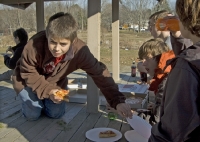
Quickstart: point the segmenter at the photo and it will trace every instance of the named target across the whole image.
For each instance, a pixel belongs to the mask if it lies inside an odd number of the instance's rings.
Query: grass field
[[[132,31],[124,30],[125,31],[120,31],[120,71],[125,71],[127,67],[127,69],[129,69],[132,63],[138,56],[138,50],[140,46],[141,46],[143,42],[151,38],[151,36],[149,32],[137,33]],[[112,60],[112,44],[111,46],[112,40],[112,34],[111,32],[107,32],[102,34],[101,38],[100,61],[104,63],[108,66],[109,70],[111,70]],[[16,45],[14,44],[12,36],[3,36],[5,37],[0,37],[0,54],[5,53],[6,50],[8,46],[12,46]],[[87,42],[87,32],[85,31],[83,32],[78,32],[78,37],[84,41]],[[5,66],[3,62],[3,56],[0,55],[0,68],[4,67]],[[30,37],[35,33],[30,33],[29,36]]]

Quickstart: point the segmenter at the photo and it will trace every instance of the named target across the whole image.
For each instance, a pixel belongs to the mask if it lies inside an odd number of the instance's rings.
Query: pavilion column
[[[120,57],[119,54],[120,56],[119,43],[119,0],[112,0],[112,76],[115,81],[119,81],[120,80],[119,76],[120,72],[120,60],[119,62]]]
[[[94,56],[96,58],[99,60],[100,60],[100,29],[101,5],[101,0],[88,0],[88,19],[87,32],[88,30],[87,39],[87,44],[91,52]],[[97,113],[99,109],[99,90],[95,84],[94,83],[91,77],[88,74],[87,79],[87,111],[91,113]]]
[[[37,25],[37,32],[41,31],[45,29],[44,24],[44,0],[36,0],[36,11]]]

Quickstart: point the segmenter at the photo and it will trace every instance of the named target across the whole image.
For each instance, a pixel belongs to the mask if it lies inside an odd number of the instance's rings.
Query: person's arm
[[[181,52],[182,51],[192,45],[193,45],[192,41],[189,39],[187,39],[183,37],[182,36],[180,31],[172,31],[169,27],[168,30],[170,32],[170,36],[172,48],[176,56],[180,54]],[[178,17],[171,14],[167,14],[169,15],[163,18],[166,19],[175,19],[179,20],[179,18]]]
[[[49,98],[49,94],[52,89],[61,89],[60,87],[55,84],[57,83],[52,84],[48,82],[43,74],[39,74],[38,70],[39,66],[38,62],[40,61],[42,57],[38,56],[37,51],[32,47],[33,45],[33,40],[30,40],[25,47],[21,57],[19,60],[20,64],[20,73],[21,77],[25,82],[26,86],[32,88],[32,91],[36,92],[37,96],[41,99],[45,98]]]
[[[188,138],[189,134],[190,134],[200,125],[199,106],[198,102],[199,100],[199,82],[197,77],[194,73],[188,66],[186,62],[187,61],[181,61],[181,65],[184,62],[184,67],[188,67],[189,68],[182,68],[182,66],[180,66],[176,65],[169,75],[168,78],[165,90],[164,92],[163,101],[161,105],[161,115],[160,122],[152,127],[152,133],[149,139],[149,142],[167,142],[172,141],[176,142],[181,141],[186,141]]]
[[[106,66],[107,65],[105,65],[97,60],[91,53],[88,48],[89,47],[84,47],[78,52],[80,52],[79,55],[80,59],[77,64],[78,66],[78,67],[87,72],[87,74],[91,76],[98,88],[100,88],[101,91],[104,95],[111,107],[116,108],[117,104],[126,102],[125,101],[125,96],[120,92],[119,92],[117,84],[116,85],[108,70]]]
[[[19,58],[20,58],[23,51],[23,48],[18,48],[20,49],[16,49],[16,50],[12,57],[7,56],[9,55],[4,55],[4,64],[10,69],[15,69],[16,65],[17,62]]]

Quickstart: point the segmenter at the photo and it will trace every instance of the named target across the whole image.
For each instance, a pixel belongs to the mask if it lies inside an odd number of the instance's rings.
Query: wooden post
[[[101,0],[88,0],[88,29],[87,27],[88,32],[87,41],[88,47],[89,47],[92,54],[99,60],[100,58],[100,19],[101,13],[100,15],[101,9]],[[99,90],[95,84],[90,76],[87,76],[87,111],[91,113],[97,113],[99,109],[98,105],[99,103]]]
[[[45,29],[44,24],[44,0],[36,0],[36,12],[37,26],[37,32],[41,31]]]
[[[120,69],[120,60],[119,62],[120,57],[119,42],[119,0],[112,0],[112,76],[115,81],[119,81],[120,77],[119,79]]]

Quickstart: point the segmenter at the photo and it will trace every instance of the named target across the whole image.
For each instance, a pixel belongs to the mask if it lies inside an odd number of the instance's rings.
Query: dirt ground
[[[152,38],[149,32],[148,31],[140,33],[138,33],[131,31],[125,30],[121,30],[120,33],[120,43],[119,41],[120,47],[120,72],[129,72],[131,67],[132,62],[137,59],[138,55],[138,50],[139,48],[143,43],[144,42],[151,38]],[[106,64],[110,72],[111,71],[112,73],[112,33],[110,32],[103,32],[101,38],[100,61]],[[12,46],[16,45],[14,44],[12,36],[0,36],[0,69],[3,68],[5,68],[5,66],[3,62],[3,58],[2,53],[6,53],[5,52],[8,46]],[[85,31],[79,31],[77,36],[85,42],[87,42],[87,32]],[[29,33],[29,37],[30,37],[35,33]]]

